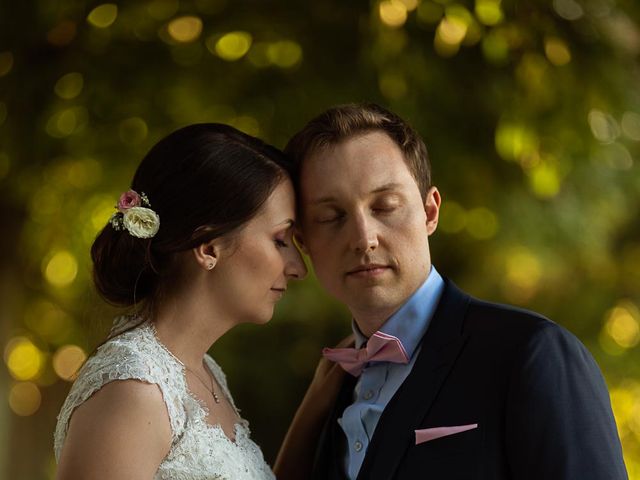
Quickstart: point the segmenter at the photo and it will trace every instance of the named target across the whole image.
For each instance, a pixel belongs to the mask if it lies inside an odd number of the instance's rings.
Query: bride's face
[[[216,266],[218,281],[215,293],[227,312],[238,322],[265,323],[271,319],[275,304],[283,295],[289,279],[302,279],[306,274],[307,270],[297,249],[292,240],[293,226],[295,219],[295,201],[293,188],[290,179],[285,179],[277,186],[256,216],[245,225],[219,260]]]

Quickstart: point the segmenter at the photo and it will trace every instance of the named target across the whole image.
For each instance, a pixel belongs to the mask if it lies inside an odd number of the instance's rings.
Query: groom
[[[341,364],[348,374],[322,433],[314,469],[315,479],[444,479],[619,480],[627,477],[606,385],[596,363],[583,345],[565,329],[537,314],[508,306],[479,301],[460,290],[432,266],[428,238],[437,228],[442,196],[432,184],[426,146],[413,129],[399,117],[377,105],[346,105],[330,109],[307,124],[288,144],[286,150],[296,162],[303,249],[310,255],[322,286],[350,308],[356,349],[325,349],[325,356]]]

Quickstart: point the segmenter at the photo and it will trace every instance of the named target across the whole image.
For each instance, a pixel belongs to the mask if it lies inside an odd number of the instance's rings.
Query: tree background
[[[640,5],[634,0],[316,0],[145,0],[102,4],[77,0],[0,1],[0,340],[4,361],[0,370],[0,477],[27,479],[54,478],[52,439],[56,416],[69,389],[72,373],[107,332],[114,311],[99,299],[91,288],[89,246],[110,217],[119,194],[127,189],[138,162],[158,139],[180,126],[197,122],[225,122],[280,147],[310,118],[335,103],[375,101],[404,116],[425,138],[433,162],[434,178],[444,197],[441,225],[431,241],[435,266],[473,295],[526,307],[543,313],[575,333],[595,356],[606,376],[631,479],[640,480],[640,220],[640,175],[637,163],[640,143]],[[268,327],[238,326],[211,349],[225,370],[235,396],[268,460],[272,461],[294,410],[308,383],[322,346],[332,344],[349,331],[349,314],[321,290],[312,275],[289,290]]]

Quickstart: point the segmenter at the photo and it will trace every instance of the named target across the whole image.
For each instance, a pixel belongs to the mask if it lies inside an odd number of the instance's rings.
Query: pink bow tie
[[[359,349],[351,348],[324,348],[322,353],[325,358],[332,361],[340,364],[343,369],[354,376],[360,375],[366,363],[373,361],[382,361],[406,364],[410,361],[401,342],[397,337],[377,331],[369,338],[365,347]]]

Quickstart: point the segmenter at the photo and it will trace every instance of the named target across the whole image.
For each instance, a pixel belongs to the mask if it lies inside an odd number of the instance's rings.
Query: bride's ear
[[[202,268],[206,270],[213,270],[217,263],[221,249],[218,239],[214,239],[206,243],[204,243],[192,249],[197,264]]]

